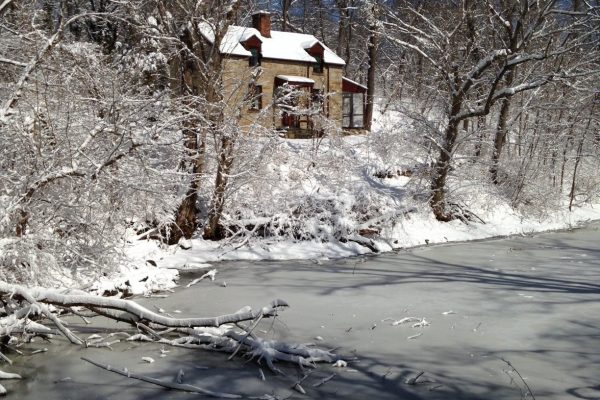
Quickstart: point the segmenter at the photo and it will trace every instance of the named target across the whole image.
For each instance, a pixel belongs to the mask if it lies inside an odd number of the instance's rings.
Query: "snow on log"
[[[61,292],[56,290],[37,288],[28,289],[22,286],[9,284],[5,282],[0,282],[0,295],[7,295],[30,301],[64,307],[81,306],[91,308],[109,309],[123,311],[140,319],[150,321],[155,324],[167,327],[217,327],[229,323],[234,323],[249,320],[253,320],[260,315],[271,316],[275,314],[277,310],[289,306],[285,301],[276,299],[268,306],[258,311],[253,311],[249,308],[245,308],[235,313],[205,318],[175,318],[163,316],[144,307],[130,300],[118,299],[82,294],[78,291],[74,294],[69,294],[69,291]],[[47,317],[52,318],[49,313],[44,313]]]
[[[22,379],[22,377],[18,374],[12,373],[8,373],[0,370],[0,379]]]

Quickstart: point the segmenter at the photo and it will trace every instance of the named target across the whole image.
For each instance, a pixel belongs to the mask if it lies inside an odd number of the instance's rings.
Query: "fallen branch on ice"
[[[258,315],[273,316],[280,309],[289,306],[286,302],[278,299],[273,301],[270,305],[255,312],[248,307],[242,309],[235,313],[205,318],[177,318],[167,317],[154,312],[130,300],[108,298],[86,294],[78,290],[73,295],[69,290],[64,293],[56,290],[39,288],[28,289],[18,285],[11,285],[0,281],[0,296],[10,296],[16,299],[23,299],[31,302],[49,304],[62,307],[82,306],[91,309],[104,309],[121,311],[135,317],[140,321],[147,321],[166,327],[218,327],[222,325],[255,319]]]
[[[216,269],[212,269],[198,278],[193,280],[187,286],[186,284],[186,288],[188,288],[198,283],[204,279],[206,278],[210,278],[212,282],[213,281],[215,280],[215,276],[217,272],[217,270]]]
[[[284,300],[275,300],[269,305],[257,310],[245,307],[234,313],[205,318],[179,318],[163,315],[164,311],[160,308],[155,312],[130,300],[100,297],[77,290],[60,290],[40,288],[29,288],[0,281],[0,302],[5,303],[4,315],[0,315],[0,337],[24,342],[32,335],[50,336],[53,331],[40,323],[45,319],[55,325],[58,330],[73,343],[87,347],[101,347],[111,349],[120,339],[109,341],[99,335],[90,335],[84,340],[77,337],[57,316],[68,314],[79,316],[90,312],[118,321],[126,322],[136,329],[135,333],[119,332],[129,341],[151,342],[190,349],[204,349],[232,354],[231,358],[238,354],[259,362],[264,361],[272,372],[284,374],[273,363],[278,362],[288,362],[302,369],[315,367],[317,362],[342,363],[341,358],[329,351],[303,345],[264,339],[253,333],[263,319],[276,316],[279,311],[289,306]],[[132,374],[125,370],[114,370],[85,358],[86,361],[110,371],[166,387],[229,398],[238,398],[238,395],[215,393],[179,382],[172,383]],[[215,273],[211,271],[203,276],[213,278]],[[73,314],[73,307],[78,307],[77,314]],[[20,340],[15,334],[25,334]],[[250,322],[248,326],[241,325],[245,321]],[[151,358],[143,358],[148,362],[152,362]],[[14,378],[17,374],[7,374]]]
[[[178,390],[187,392],[204,394],[211,397],[235,399],[242,398],[241,395],[211,391],[197,386],[173,382],[169,382],[141,375],[131,372],[126,369],[121,370],[113,368],[109,365],[102,364],[85,357],[81,357],[81,359],[93,365],[111,372],[124,376],[128,378],[135,379],[170,389]]]

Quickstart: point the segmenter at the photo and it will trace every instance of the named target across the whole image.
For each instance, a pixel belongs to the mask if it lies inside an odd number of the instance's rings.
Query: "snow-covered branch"
[[[154,312],[132,301],[120,299],[108,298],[78,293],[74,294],[60,292],[56,290],[39,288],[29,289],[22,286],[0,282],[0,295],[10,295],[17,298],[29,299],[36,302],[64,307],[70,307],[79,306],[118,310],[133,315],[141,321],[148,321],[166,327],[218,327],[222,325],[255,319],[259,314],[266,317],[273,316],[280,309],[288,306],[284,300],[275,300],[268,306],[256,311],[244,308],[235,313],[213,317],[201,318],[187,318],[181,319],[168,317]]]

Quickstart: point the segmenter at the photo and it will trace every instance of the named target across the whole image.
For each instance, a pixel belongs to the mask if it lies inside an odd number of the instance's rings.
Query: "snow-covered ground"
[[[469,165],[459,165],[449,186],[450,196],[478,217],[468,223],[457,220],[448,223],[436,221],[427,202],[428,179],[418,170],[429,162],[410,137],[393,141],[385,137],[396,128],[404,132],[411,132],[399,119],[380,116],[374,134],[318,140],[281,140],[270,144],[270,156],[261,160],[255,176],[235,180],[225,221],[240,228],[238,236],[220,242],[206,241],[198,237],[176,246],[166,246],[151,240],[131,240],[123,249],[129,261],[123,268],[119,277],[107,277],[94,286],[100,291],[111,291],[116,287],[137,294],[174,287],[180,270],[211,268],[213,262],[236,260],[323,260],[418,246],[572,228],[600,218],[600,198],[591,203],[579,203],[569,212],[566,194],[536,208],[513,208],[497,187],[476,178],[476,174],[469,174]],[[250,227],[262,225],[270,230],[266,238],[254,233]],[[247,148],[262,148],[248,138]],[[376,177],[386,171],[391,173],[386,177]]]
[[[190,248],[186,250],[178,246],[164,246],[155,241],[140,241],[130,244],[126,250],[132,264],[121,269],[120,276],[103,279],[94,286],[99,292],[110,291],[116,288],[126,289],[133,294],[146,294],[153,291],[175,288],[180,270],[209,269],[212,262],[236,260],[301,260],[305,259],[324,260],[373,253],[368,248],[353,242],[346,243],[336,242],[255,240],[251,243],[240,247],[236,245],[203,240],[199,238],[189,241]],[[512,210],[496,210],[484,224],[476,224],[466,225],[458,221],[443,224],[427,214],[403,222],[395,228],[393,237],[378,240],[381,248],[392,250],[392,246],[396,248],[404,248],[429,244],[474,240],[502,236],[516,235],[575,227],[600,218],[600,207],[589,207],[575,209],[571,212],[557,212],[543,220],[529,219],[523,217]]]

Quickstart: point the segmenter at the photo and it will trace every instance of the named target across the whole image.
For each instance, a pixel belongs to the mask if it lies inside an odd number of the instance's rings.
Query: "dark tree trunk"
[[[181,170],[188,172],[192,175],[185,197],[180,204],[175,213],[175,220],[162,235],[167,238],[168,244],[176,244],[183,238],[191,238],[198,226],[197,193],[200,187],[200,181],[203,170],[204,153],[205,145],[204,140],[200,139],[198,129],[199,122],[194,119],[185,122],[183,131],[185,151],[180,167]],[[194,96],[198,95],[198,90],[195,86],[195,76],[197,72],[196,64],[189,56],[195,52],[193,34],[186,30],[182,36],[182,42],[187,48],[181,51],[182,57],[181,64],[180,91],[182,95]],[[190,108],[194,107],[193,101],[188,101]]]
[[[445,190],[447,178],[450,171],[450,166],[451,156],[458,133],[458,122],[450,121],[446,129],[443,148],[440,150],[440,154],[433,167],[433,177],[431,187],[432,194],[430,201],[430,205],[437,220],[447,222],[453,219],[451,214],[446,211],[446,201]]]
[[[365,129],[370,131],[372,127],[372,123],[374,107],[375,85],[376,62],[378,42],[378,28],[374,23],[370,28],[370,32],[368,46],[368,64],[367,87],[367,94],[365,112]]]
[[[585,137],[589,129],[591,124],[592,118],[589,118],[587,124],[586,128],[581,136],[576,155],[574,166],[570,192],[569,193],[569,211],[571,211],[575,196],[576,192],[576,182],[577,174],[580,162],[582,158],[583,148]],[[593,113],[593,107],[592,110]]]
[[[226,196],[226,190],[233,162],[233,154],[235,143],[231,138],[223,137],[221,144],[217,173],[215,183],[215,190],[214,192],[212,206],[209,212],[207,224],[204,228],[203,238],[207,240],[217,240],[224,238],[224,232],[220,224],[220,221],[224,207]]]
[[[504,99],[501,103],[501,107],[497,126],[494,139],[494,147],[492,157],[492,164],[490,171],[493,183],[498,185],[499,181],[498,173],[499,167],[499,160],[506,141],[507,133],[507,123],[510,107],[510,99]]]
[[[168,241],[169,244],[177,244],[182,237],[191,238],[198,226],[198,212],[196,204],[198,197],[197,193],[200,187],[201,176],[204,168],[205,141],[204,137],[199,138],[198,132],[194,129],[189,128],[184,131],[185,143],[186,149],[188,153],[186,159],[182,163],[183,169],[189,170],[189,164],[191,164],[192,177],[185,197],[177,209],[174,222],[167,233]]]
[[[28,212],[24,210],[20,209],[18,219],[15,230],[16,236],[21,237],[25,235],[27,229],[28,223],[30,216]]]
[[[343,69],[346,71],[350,60],[350,31],[351,27],[350,23],[349,0],[338,0],[336,2],[339,14],[338,34],[337,41],[337,54],[341,57],[347,62]]]
[[[447,178],[450,171],[452,155],[459,132],[459,125],[462,121],[455,118],[460,113],[463,101],[463,97],[459,95],[451,97],[451,105],[448,124],[444,133],[443,143],[440,149],[440,154],[434,165],[431,186],[431,194],[430,205],[437,220],[447,222],[454,218],[452,214],[447,211],[446,206],[446,190],[445,192]],[[459,83],[456,80],[455,84]]]
[[[476,123],[477,131],[477,140],[475,145],[475,149],[474,158],[476,159],[481,156],[482,146],[486,136],[485,134],[486,130],[486,120],[485,116],[477,117],[477,125]]]
[[[291,0],[283,0],[282,3],[282,31],[285,31],[284,32],[289,30],[289,10],[291,6]]]
[[[510,106],[511,98],[506,98],[501,101],[501,106],[497,125],[494,140],[494,147],[492,157],[492,164],[490,170],[492,182],[495,184],[499,184],[499,178],[498,173],[500,157],[505,144],[508,132],[507,129],[507,123],[510,111]],[[508,70],[506,77],[506,86],[509,87],[513,84],[514,78],[514,70]]]

